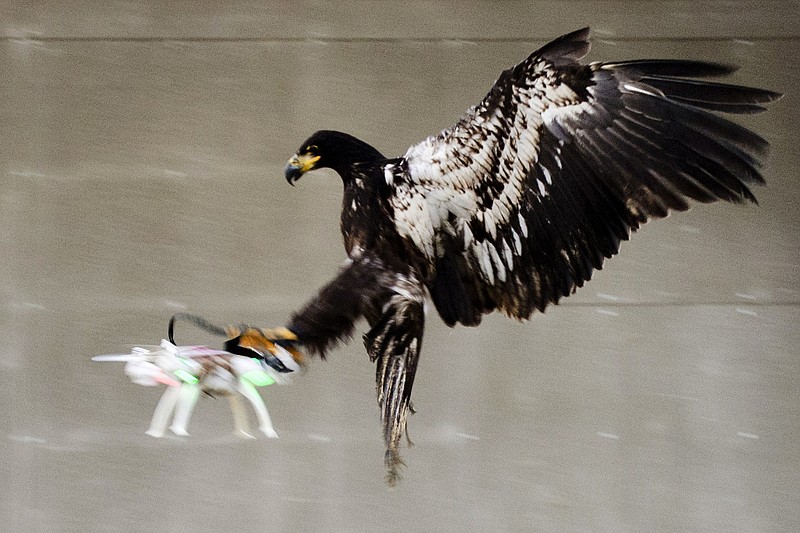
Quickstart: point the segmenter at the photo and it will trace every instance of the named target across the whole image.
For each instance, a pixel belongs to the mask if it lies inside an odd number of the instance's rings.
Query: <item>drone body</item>
[[[188,436],[187,427],[197,400],[201,392],[216,396],[221,395],[228,398],[235,422],[235,434],[242,437],[251,437],[247,415],[241,404],[240,395],[245,397],[253,407],[259,424],[258,429],[268,438],[277,438],[267,409],[256,388],[276,383],[288,383],[288,377],[255,359],[221,350],[210,349],[203,346],[178,346],[167,340],[162,340],[159,347],[134,347],[131,354],[95,356],[94,361],[126,361],[125,372],[133,382],[144,386],[167,385],[166,389],[157,406],[146,434],[158,438],[163,437],[169,424],[170,432],[179,436]]]

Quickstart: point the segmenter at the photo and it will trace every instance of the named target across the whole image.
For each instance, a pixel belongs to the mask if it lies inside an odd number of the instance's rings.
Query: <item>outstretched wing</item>
[[[381,315],[370,321],[371,329],[364,337],[364,343],[371,359],[376,362],[376,389],[386,447],[385,459],[388,485],[393,485],[400,479],[399,469],[403,462],[399,452],[402,437],[407,434],[407,415],[412,411],[411,396],[424,329],[424,292],[421,285],[416,280],[403,276],[397,279],[393,294],[383,307]]]
[[[756,200],[747,186],[763,182],[759,169],[769,147],[766,141],[754,133],[710,112],[753,113],[781,95],[770,91],[696,80],[691,78],[729,74],[732,67],[695,61],[647,60],[581,65],[577,61],[589,51],[588,28],[558,38],[501,75],[487,96],[451,128],[410,148],[402,159],[385,167],[386,180],[395,188],[392,200],[397,231],[418,249],[432,266],[427,282],[439,313],[447,323],[478,324],[483,314],[498,308],[513,317],[525,318],[575,291],[619,249],[620,242],[647,220],[666,216],[672,210],[687,210],[689,198],[702,202]]]

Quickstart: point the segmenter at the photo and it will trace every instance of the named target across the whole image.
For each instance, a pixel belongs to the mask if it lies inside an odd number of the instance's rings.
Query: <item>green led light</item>
[[[174,371],[175,375],[183,381],[188,384],[197,384],[199,381],[199,379],[188,372],[182,369],[178,369]]]
[[[267,386],[275,383],[275,380],[265,372],[261,370],[253,370],[242,375],[242,378],[245,379],[254,385],[258,387]]]

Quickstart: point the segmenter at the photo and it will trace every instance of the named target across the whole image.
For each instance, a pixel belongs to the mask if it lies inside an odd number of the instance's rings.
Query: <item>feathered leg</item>
[[[372,328],[363,338],[372,362],[377,362],[376,385],[386,447],[387,484],[394,485],[400,477],[399,468],[403,463],[399,451],[401,440],[406,431],[407,416],[411,409],[410,398],[423,334],[425,290],[413,272],[393,270],[377,257],[365,254],[352,260],[298,312],[293,314],[286,328],[294,338],[292,345],[307,349],[310,353],[324,357],[331,348],[350,337],[356,321],[365,316]],[[241,335],[232,340],[239,342],[246,336]],[[225,347],[230,350],[236,347]]]
[[[385,301],[388,296],[387,276],[391,282],[394,278],[391,272],[387,272],[380,260],[370,257],[361,257],[354,260],[341,269],[338,275],[326,285],[299,311],[292,316],[287,328],[296,335],[300,344],[311,353],[324,358],[328,351],[338,343],[347,340],[352,334],[356,322],[378,303]]]
[[[383,313],[364,337],[364,343],[372,361],[377,362],[376,371],[376,388],[386,446],[385,461],[387,469],[386,481],[389,486],[394,486],[400,478],[400,466],[404,464],[399,451],[401,441],[407,430],[407,419],[411,406],[411,395],[424,329],[424,299],[422,291],[418,286],[403,279],[404,287],[398,284],[397,291],[388,301]]]

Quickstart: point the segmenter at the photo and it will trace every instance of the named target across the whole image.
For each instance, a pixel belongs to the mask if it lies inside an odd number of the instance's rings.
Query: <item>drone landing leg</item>
[[[187,426],[200,393],[199,385],[184,383],[180,388],[180,397],[176,407],[173,422],[169,429],[176,435],[181,436],[190,436],[186,430]]]
[[[250,432],[250,428],[248,418],[241,401],[238,395],[234,393],[228,396],[229,403],[234,419],[235,428],[234,433],[237,436],[244,438],[255,438]]]
[[[259,429],[263,434],[269,438],[279,438],[274,429],[266,407],[260,395],[255,387],[244,379],[239,379],[239,390],[251,403],[256,414],[259,424]]]
[[[149,429],[146,432],[147,435],[157,438],[163,438],[169,418],[175,407],[178,398],[180,386],[168,386],[159,401],[153,415]]]

